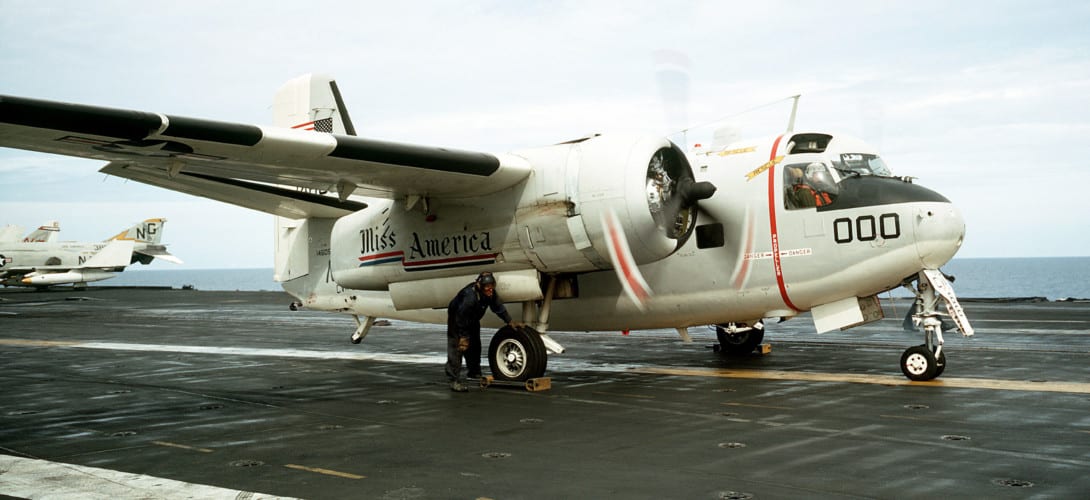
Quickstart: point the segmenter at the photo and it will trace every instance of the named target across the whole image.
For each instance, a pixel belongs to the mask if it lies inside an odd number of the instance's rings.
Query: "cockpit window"
[[[825,163],[816,161],[808,163],[789,164],[784,167],[784,200],[785,206],[788,210],[828,206],[834,203],[839,193],[836,178]]]
[[[881,158],[877,155],[872,154],[854,153],[845,153],[840,155],[839,160],[833,160],[833,167],[845,174],[866,175],[871,175],[887,177],[891,177],[892,173]]]

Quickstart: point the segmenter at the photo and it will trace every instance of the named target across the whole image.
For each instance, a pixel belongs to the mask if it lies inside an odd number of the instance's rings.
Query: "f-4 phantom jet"
[[[7,286],[21,286],[44,287],[56,285],[70,285],[83,286],[87,283],[111,278],[131,264],[137,262],[148,264],[155,258],[181,264],[178,258],[170,254],[160,242],[165,219],[147,219],[100,243],[64,241],[58,242],[42,242],[32,241],[0,242],[0,284]]]
[[[11,242],[30,242],[47,243],[55,241],[60,229],[58,220],[50,223],[40,226],[34,231],[26,235],[25,237],[21,236],[24,231],[23,227],[16,225],[7,225],[0,229],[0,243]]]

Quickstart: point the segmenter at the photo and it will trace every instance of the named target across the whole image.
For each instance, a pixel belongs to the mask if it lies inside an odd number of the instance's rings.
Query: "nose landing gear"
[[[910,282],[903,285],[916,295],[915,314],[911,314],[912,326],[923,329],[925,343],[908,349],[901,355],[901,369],[905,376],[914,381],[925,381],[934,379],[943,373],[946,367],[946,357],[943,350],[944,340],[942,333],[943,329],[943,317],[948,316],[965,337],[972,336],[974,332],[946,277],[939,270],[923,270],[917,277],[918,287],[913,287]],[[948,314],[944,314],[938,311],[938,304],[940,296],[944,300]]]

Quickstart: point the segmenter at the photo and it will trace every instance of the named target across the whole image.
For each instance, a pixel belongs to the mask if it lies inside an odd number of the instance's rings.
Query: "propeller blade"
[[[606,240],[610,258],[618,278],[626,294],[635,304],[640,311],[645,311],[647,302],[651,298],[652,292],[642,275],[631,254],[626,236],[615,212],[611,209],[608,213],[602,215],[602,224],[606,231]]]

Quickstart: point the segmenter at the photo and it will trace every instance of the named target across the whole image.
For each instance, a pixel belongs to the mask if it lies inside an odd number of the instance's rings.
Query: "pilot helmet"
[[[806,177],[809,184],[814,187],[829,189],[835,187],[835,184],[825,165],[820,162],[813,162],[806,167]]]

